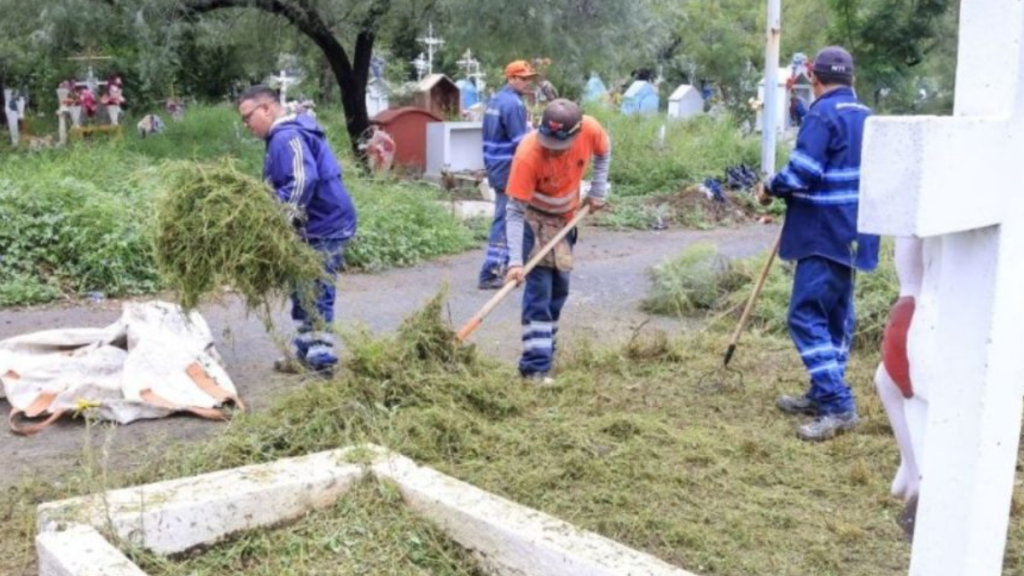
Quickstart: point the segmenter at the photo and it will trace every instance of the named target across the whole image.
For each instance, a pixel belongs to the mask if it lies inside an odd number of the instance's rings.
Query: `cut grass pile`
[[[397,489],[390,485],[369,479],[357,484],[330,509],[312,512],[295,523],[281,529],[250,532],[179,561],[170,560],[151,554],[136,554],[134,560],[149,574],[156,576],[321,576],[325,575],[346,576],[368,575],[383,576],[483,576],[469,555],[437,528],[406,508]]]
[[[283,299],[297,286],[310,285],[324,273],[317,253],[300,240],[282,206],[264,183],[242,172],[230,160],[204,165],[191,163],[172,165],[167,168],[169,188],[156,205],[155,253],[157,265],[168,287],[176,291],[181,305],[187,310],[195,308],[201,301],[220,294],[223,286],[230,286],[242,295],[248,308],[269,312],[270,306]]]
[[[896,446],[870,380],[878,359],[874,353],[855,353],[849,371],[864,422],[857,432],[824,444],[803,444],[793,433],[798,420],[778,413],[773,403],[777,394],[801,391],[806,376],[790,341],[772,336],[751,334],[732,364],[746,375],[746,384],[714,392],[698,387],[700,376],[720,365],[725,336],[713,332],[673,339],[660,333],[642,333],[622,349],[599,350],[580,342],[562,350],[555,388],[534,388],[517,377],[512,366],[500,365],[449,343],[450,330],[439,317],[443,307],[438,298],[398,334],[375,339],[365,334],[349,334],[346,369],[332,382],[312,381],[285,396],[266,412],[240,415],[217,438],[200,445],[182,446],[128,474],[112,476],[111,485],[146,482],[326,450],[367,441],[383,445],[465,481],[645,551],[701,575],[905,575],[910,551],[895,523],[902,504],[887,493],[898,459]],[[33,503],[98,489],[85,472],[56,487],[34,483],[10,491],[0,510],[0,573],[27,574],[32,562]],[[1008,575],[1024,573],[1024,523],[1013,520],[1006,563]],[[302,551],[287,542],[263,554],[299,561]],[[327,538],[330,528],[306,531],[313,544]],[[353,523],[368,530],[372,518]]]
[[[687,317],[706,317],[721,321],[736,322],[765,261],[767,254],[735,262],[726,262],[711,245],[696,245],[687,248],[680,255],[653,268],[650,274],[651,284],[642,308],[651,313]],[[894,266],[892,243],[884,242],[881,250],[879,268],[869,273],[857,273],[855,280],[855,301],[857,321],[852,344],[854,348],[878,349],[891,306],[898,295],[899,288]],[[793,279],[794,264],[776,260],[752,313],[748,326],[750,330],[784,337],[788,334],[787,317]]]

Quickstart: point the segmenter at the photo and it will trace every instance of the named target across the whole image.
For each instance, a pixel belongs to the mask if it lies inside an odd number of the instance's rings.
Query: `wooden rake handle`
[[[724,356],[723,366],[728,366],[736,350],[740,338],[744,328],[753,310],[755,303],[765,284],[774,260],[778,253],[781,243],[782,235],[781,230],[777,237],[769,255],[762,268],[759,277],[742,313],[738,323],[730,340],[728,348]]]
[[[505,297],[513,291],[517,286],[516,282],[509,281],[457,332],[456,338],[459,343],[465,342],[472,333],[482,324],[485,317],[491,313]],[[584,205],[577,213],[574,218],[533,257],[524,265],[524,274],[529,274],[551,250],[569,234],[590,211],[589,205]]]

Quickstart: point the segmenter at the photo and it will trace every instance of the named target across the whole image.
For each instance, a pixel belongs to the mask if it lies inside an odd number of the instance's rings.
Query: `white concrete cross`
[[[920,496],[910,573],[914,575],[996,576],[1001,574],[1024,403],[1024,56],[1024,5],[1021,0],[962,0],[954,117],[876,117],[868,120],[863,147],[862,184],[859,226],[862,232],[924,238],[925,273],[909,343],[915,381],[923,375],[928,392],[928,414]]]
[[[282,69],[279,76],[270,75],[270,81],[279,85],[280,89],[280,100],[282,104],[287,104],[287,89],[291,86],[299,83],[300,78],[288,75],[286,71]]]

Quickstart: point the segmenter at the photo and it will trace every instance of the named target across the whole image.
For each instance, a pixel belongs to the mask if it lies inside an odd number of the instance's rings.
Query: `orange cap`
[[[529,63],[523,60],[518,60],[512,62],[506,66],[505,73],[506,78],[520,77],[527,78],[536,77],[537,74]]]

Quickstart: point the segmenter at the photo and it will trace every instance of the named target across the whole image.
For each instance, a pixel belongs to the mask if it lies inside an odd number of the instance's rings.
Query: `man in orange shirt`
[[[549,383],[559,316],[569,294],[570,272],[573,266],[572,248],[577,238],[575,229],[527,275],[523,274],[524,253],[530,255],[541,248],[573,218],[580,204],[580,184],[592,158],[594,166],[592,184],[586,202],[594,212],[604,207],[610,160],[610,143],[607,133],[595,119],[584,115],[574,102],[557,98],[546,107],[537,130],[526,136],[516,150],[506,191],[509,198],[506,223],[509,252],[509,269],[505,281],[526,282],[523,300],[523,351],[519,364],[521,376]]]

